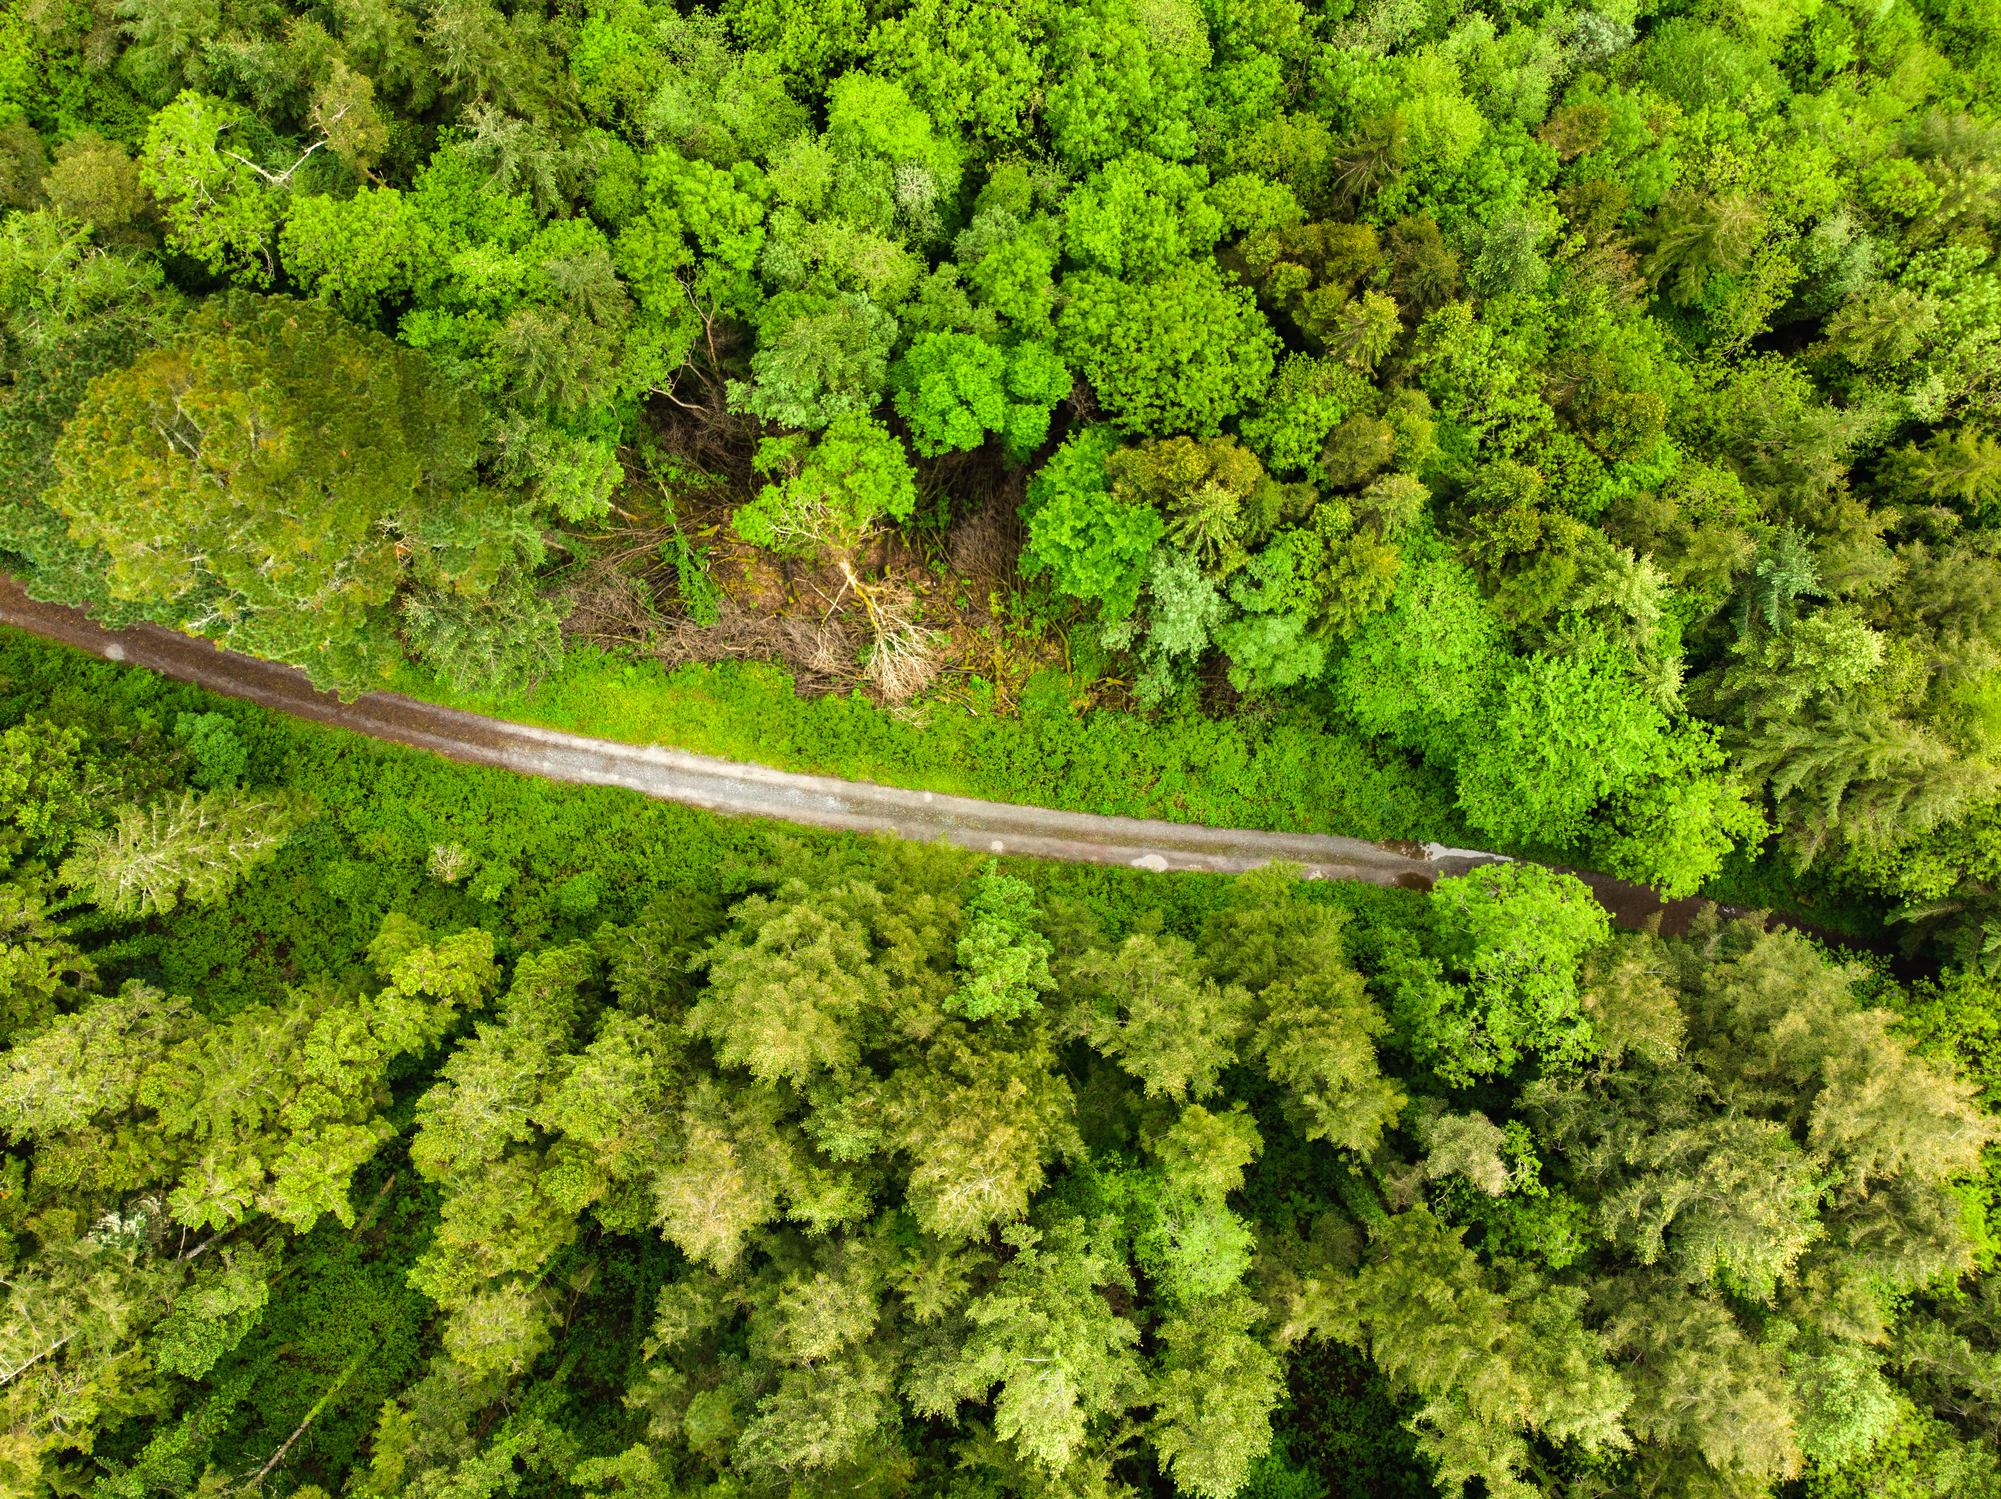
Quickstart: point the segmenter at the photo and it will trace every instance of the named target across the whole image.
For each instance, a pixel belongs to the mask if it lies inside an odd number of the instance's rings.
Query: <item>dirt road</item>
[[[348,704],[316,690],[293,668],[217,649],[210,643],[150,624],[110,632],[77,610],[30,600],[14,579],[0,576],[0,623],[278,711],[472,763],[573,782],[618,786],[727,815],[755,816],[832,829],[891,832],[910,839],[945,839],[974,850],[1167,871],[1241,872],[1278,859],[1300,864],[1310,876],[1418,888],[1501,857],[1434,844],[1380,843],[1344,837],[1224,829],[1052,810],[798,774],[668,749],[601,740],[471,714],[388,693],[369,693]],[[1658,910],[1669,933],[1685,928],[1700,903],[1692,900],[1665,903],[1645,887],[1579,870],[1619,924],[1633,926]]]

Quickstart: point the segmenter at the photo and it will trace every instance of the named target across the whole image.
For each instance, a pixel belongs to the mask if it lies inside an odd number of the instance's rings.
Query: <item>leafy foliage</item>
[[[809,447],[798,438],[771,439],[759,452],[760,468],[781,477],[764,487],[754,502],[738,512],[736,524],[746,539],[782,552],[809,555],[822,546],[841,552],[855,548],[877,518],[908,519],[916,503],[914,482],[902,450],[879,425],[864,417],[843,417],[830,424],[821,441]]]

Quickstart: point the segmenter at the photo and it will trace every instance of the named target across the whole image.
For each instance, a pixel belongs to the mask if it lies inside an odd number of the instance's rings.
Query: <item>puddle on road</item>
[[[1419,841],[1404,839],[1386,839],[1377,841],[1374,846],[1391,853],[1417,861],[1426,861],[1428,856],[1426,845]]]

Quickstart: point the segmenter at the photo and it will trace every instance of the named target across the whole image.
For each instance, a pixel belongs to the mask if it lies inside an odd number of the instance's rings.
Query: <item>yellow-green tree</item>
[[[52,502],[79,543],[100,545],[111,558],[109,588],[115,600],[173,602],[181,621],[230,645],[303,666],[322,684],[356,688],[393,658],[393,644],[368,623],[413,570],[476,579],[513,551],[465,502],[476,446],[473,413],[433,375],[424,357],[315,307],[276,298],[239,296],[211,303],[173,342],[94,382],[57,446]]]

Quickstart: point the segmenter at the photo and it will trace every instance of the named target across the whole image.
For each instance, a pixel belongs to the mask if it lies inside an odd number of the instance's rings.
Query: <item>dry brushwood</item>
[[[470,871],[473,863],[472,855],[463,845],[452,843],[434,845],[430,851],[428,862],[428,872],[434,878],[447,885],[453,884]]]
[[[916,600],[906,587],[892,580],[868,586],[853,578],[851,582],[865,605],[873,637],[864,666],[864,673],[884,702],[899,706],[929,685],[940,674],[942,648],[949,642],[945,635],[916,623]]]
[[[650,434],[661,453],[695,472],[712,476],[726,489],[744,493],[756,481],[750,460],[756,448],[754,419],[729,410],[725,382],[689,364],[683,366],[659,393],[666,399],[649,407]],[[719,321],[709,327],[717,355],[726,356],[740,336],[730,325]]]
[[[1024,539],[1023,529],[1010,496],[997,495],[981,508],[964,516],[952,527],[947,540],[948,555],[955,571],[965,577],[1006,581],[1014,575]]]
[[[751,611],[727,595],[720,599],[717,623],[705,627],[684,616],[670,617],[656,609],[646,580],[604,568],[571,585],[564,595],[573,605],[564,627],[567,640],[627,648],[659,661],[668,671],[686,664],[714,664],[731,660],[779,659],[794,673],[796,690],[807,697],[853,685],[864,677],[858,661],[861,642],[854,624],[842,619],[779,618]]]
[[[562,590],[561,597],[571,606],[561,628],[567,645],[580,640],[602,645],[620,645],[650,648],[654,634],[667,624],[653,606],[651,592],[644,580],[600,563]]]
[[[796,691],[807,697],[855,683],[862,674],[856,663],[859,642],[852,624],[839,618],[821,622],[806,618],[777,618],[750,612],[726,596],[720,603],[718,623],[705,628],[685,618],[659,621],[647,651],[668,670],[686,664],[712,664],[728,660],[778,659],[793,671]]]
[[[888,704],[900,705],[930,685],[941,671],[941,652],[948,639],[941,632],[913,623],[906,623],[877,637],[868,654],[865,675]]]

